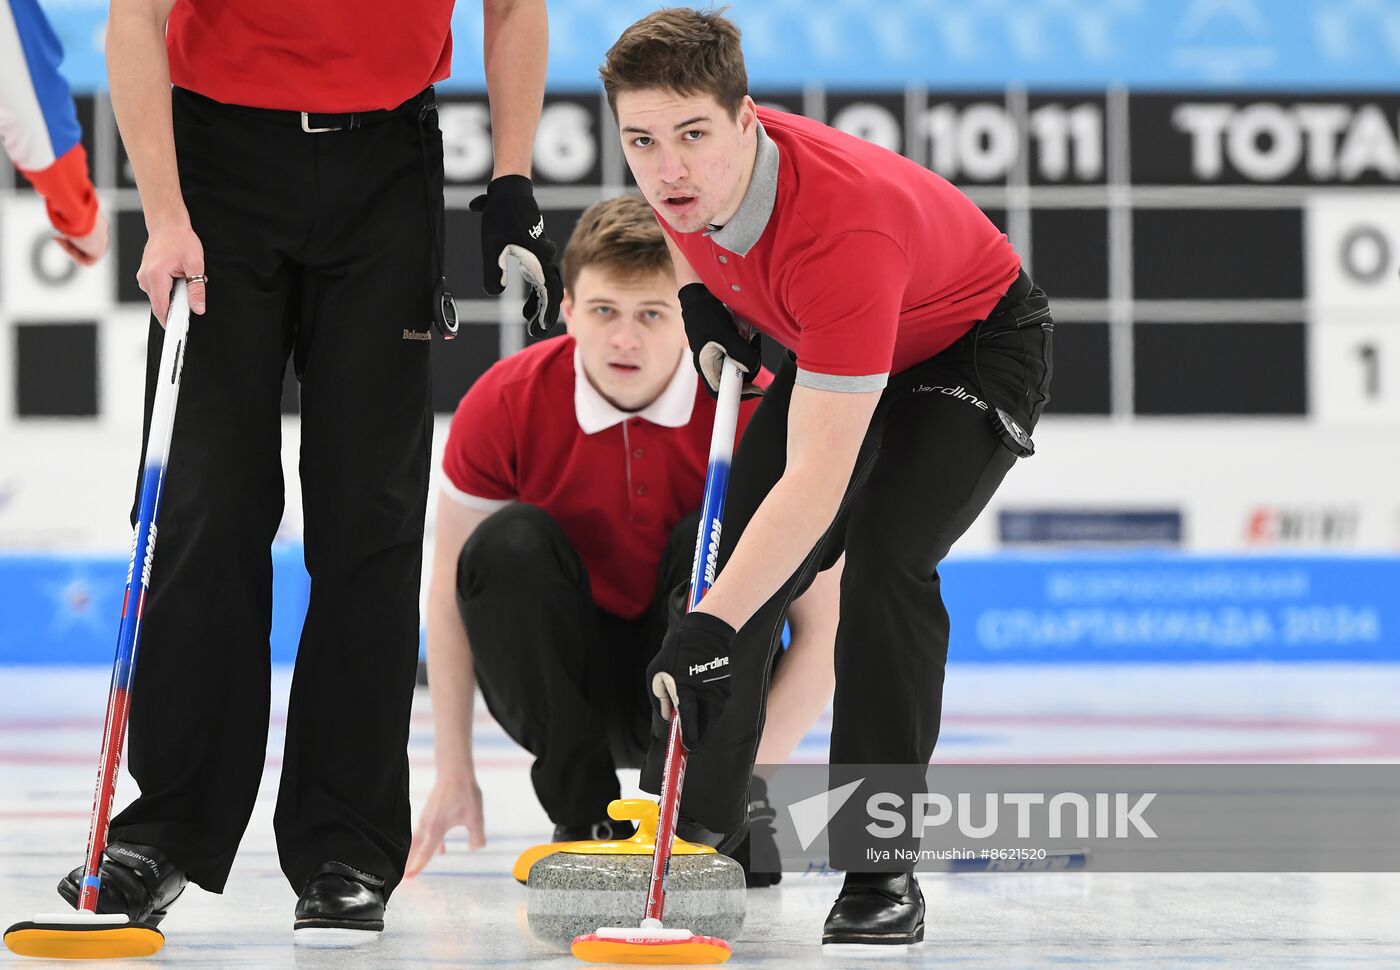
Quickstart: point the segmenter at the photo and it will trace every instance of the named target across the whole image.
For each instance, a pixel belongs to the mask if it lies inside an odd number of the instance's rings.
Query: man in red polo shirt
[[[783,607],[820,564],[845,548],[831,752],[833,784],[847,773],[839,766],[906,765],[894,784],[911,804],[937,740],[950,622],[939,591],[938,565],[988,501],[1018,456],[1032,452],[1029,434],[1048,399],[1051,323],[1045,294],[1031,284],[1008,240],[954,187],[911,161],[805,118],[756,107],[749,95],[737,28],[720,14],[675,8],[654,13],[628,28],[610,51],[601,73],[630,168],[671,240],[685,322],[696,363],[712,386],[725,353],[752,369],[759,356],[736,321],[749,323],[791,348],[735,456],[717,582],[696,611],[673,624],[649,670],[663,713],[678,698],[691,759],[680,813],[725,844],[739,831],[763,702],[762,682]],[[913,943],[923,938],[924,904],[912,872],[859,873],[860,848],[832,834],[832,860],[848,874],[824,929],[823,943]],[[730,678],[715,680],[691,673],[716,657],[729,657]],[[642,777],[654,786],[660,759],[652,757]]]
[[[434,325],[451,332],[456,323],[443,287],[443,158],[432,85],[450,73],[452,1],[113,0],[106,34],[112,103],[139,190],[149,238],[137,278],[152,302],[145,408],[148,422],[173,279],[189,283],[192,322],[130,718],[130,765],[140,796],[112,820],[98,910],[158,921],[189,881],[221,893],[254,804],[264,765],[269,702],[270,546],[283,512],[280,393],[289,357],[299,378],[306,565],[312,581],[292,689],[274,825],[281,867],[296,893],[296,941],[382,930],[386,900],[401,878],[411,839],[406,740],[417,664],[419,583],[432,428],[429,343]],[[545,78],[547,24],[544,0],[485,0],[485,66],[492,110],[495,177],[479,202],[491,290],[510,254],[540,283],[528,309],[537,328],[553,320],[559,287],[528,174]],[[76,899],[76,877],[68,877],[59,892]]]
[[[422,812],[407,870],[413,875],[429,862],[451,827],[466,826],[473,849],[485,845],[481,793],[473,770],[472,719],[474,685],[479,683],[490,712],[512,738],[536,757],[530,777],[558,841],[630,836],[630,824],[609,821],[604,809],[620,792],[615,768],[639,766],[649,744],[651,718],[644,672],[667,626],[668,594],[688,582],[716,405],[690,366],[669,252],[650,207],[635,195],[598,203],[585,212],[564,252],[566,338],[541,342],[496,364],[467,392],[456,413],[445,449],[427,610],[437,780]],[[773,713],[764,738],[765,757],[782,762],[830,698],[838,574],[825,572],[789,613],[794,637],[775,674]],[[741,430],[758,402],[741,405]]]

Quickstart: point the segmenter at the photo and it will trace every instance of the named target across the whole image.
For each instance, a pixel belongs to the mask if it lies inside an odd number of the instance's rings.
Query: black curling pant
[[[651,720],[645,672],[666,631],[669,591],[688,581],[698,528],[698,512],[686,517],[673,529],[659,567],[656,597],[640,617],[625,620],[595,606],[584,564],[557,522],[539,507],[517,502],[494,513],[478,526],[461,551],[457,575],[458,603],[473,655],[477,679],[489,710],[510,737],[536,757],[530,773],[539,800],[554,824],[587,825],[607,818],[607,803],[620,796],[616,768],[640,766],[649,741]]]
[[[817,571],[845,553],[835,657],[836,677],[830,758],[832,765],[910,765],[906,788],[919,789],[938,737],[950,622],[940,592],[938,565],[984,508],[1017,458],[996,433],[990,408],[1001,405],[1025,429],[1033,428],[1048,398],[1053,327],[1045,294],[1024,277],[990,317],[940,354],[890,378],[877,407],[837,518],[801,568],[740,631],[731,654],[733,693],[720,719],[688,762],[681,813],[713,831],[734,833],[746,819],[747,789],[764,721],[768,679],[787,604],[806,589]],[[721,572],[751,517],[785,469],[787,413],[798,368],[789,355],[748,426],[734,459],[719,560]],[[665,741],[655,741],[641,777],[647,791],[658,791]],[[833,768],[833,784],[840,784],[840,769]]]
[[[221,892],[254,803],[265,761],[269,712],[270,546],[284,510],[279,405],[289,355],[301,380],[301,472],[310,596],[295,667],[274,826],[283,871],[296,891],[320,864],[333,859],[384,877],[391,891],[401,876],[411,838],[406,750],[419,640],[418,596],[432,420],[429,359],[433,254],[430,218],[441,218],[441,145],[434,114],[421,126],[415,109],[353,129],[316,134],[176,89],[173,98],[175,140],[183,193],[206,258],[208,313],[192,319],[131,711],[129,755],[140,796],[111,822],[111,837],[159,846],[204,889]],[[147,424],[164,331],[152,320],[147,366]]]

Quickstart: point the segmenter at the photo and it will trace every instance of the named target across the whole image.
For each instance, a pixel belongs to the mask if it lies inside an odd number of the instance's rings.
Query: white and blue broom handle
[[[99,872],[129,714],[132,683],[156,543],[156,525],[165,476],[188,336],[190,310],[186,284],[180,279],[175,284],[164,336],[141,477],[137,514],[106,713],[101,754],[84,871],[77,908],[95,913],[100,885]]]
[[[711,440],[695,555],[693,565],[687,611],[693,610],[713,584],[715,578],[727,489],[737,428],[741,392],[744,380],[744,370],[734,361],[726,356],[723,362]]]

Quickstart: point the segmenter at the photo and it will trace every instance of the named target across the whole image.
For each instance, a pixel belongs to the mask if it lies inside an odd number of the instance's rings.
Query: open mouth
[[[695,205],[697,201],[697,197],[693,195],[679,194],[665,196],[663,199],[663,204],[667,211],[678,214],[687,211]]]
[[[621,375],[629,375],[637,373],[641,371],[641,365],[633,362],[617,361],[611,361],[607,364],[611,372]]]

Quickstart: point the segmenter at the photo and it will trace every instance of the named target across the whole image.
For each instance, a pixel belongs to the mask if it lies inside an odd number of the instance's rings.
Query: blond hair
[[[621,279],[634,280],[658,273],[675,273],[662,231],[650,206],[638,195],[624,195],[594,204],[583,213],[565,248],[562,260],[562,275],[565,288],[572,291],[580,273],[585,267],[596,266]]]

